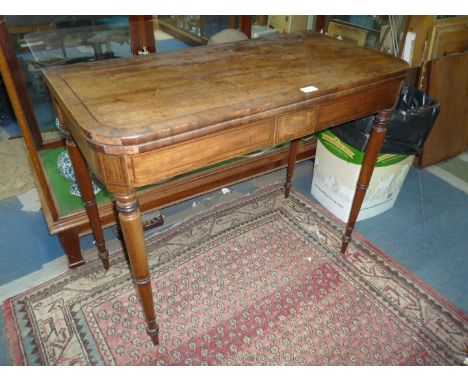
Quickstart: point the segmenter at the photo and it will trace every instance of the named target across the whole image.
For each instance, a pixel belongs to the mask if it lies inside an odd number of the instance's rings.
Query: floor
[[[468,268],[468,237],[466,229],[468,225],[468,195],[427,171],[412,167],[403,185],[394,207],[380,215],[357,223],[356,229],[413,274],[466,313],[468,313],[468,301],[466,276]],[[0,215],[10,224],[0,224],[0,270],[0,301],[67,270],[66,261],[56,236],[49,235],[42,212],[23,211],[17,197],[0,201]],[[228,187],[224,192],[220,190],[171,206],[160,211],[166,221],[164,229],[190,216],[216,204],[247,193],[276,181],[283,181],[285,174],[284,169]],[[310,160],[297,165],[293,185],[294,189],[314,200],[310,193],[314,165]],[[3,314],[0,315],[0,365],[6,365],[10,363],[3,330]],[[81,245],[87,259],[93,258],[96,254],[90,235],[81,238]],[[111,249],[119,246],[114,228],[107,228],[104,233]]]

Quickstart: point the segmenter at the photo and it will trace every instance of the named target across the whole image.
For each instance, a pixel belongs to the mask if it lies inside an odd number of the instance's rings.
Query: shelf
[[[250,158],[235,160],[231,162],[210,167],[203,170],[177,177],[150,187],[140,189],[137,193],[142,213],[148,213],[211,191],[285,167],[288,159],[288,146],[284,146],[261,155]],[[51,201],[42,200],[43,208],[48,210],[44,211],[51,235],[72,228],[77,228],[80,234],[91,233],[88,218],[79,198],[68,193],[69,183],[59,174],[54,162],[63,149],[57,148],[40,151],[41,161],[52,196]],[[106,227],[118,223],[112,195],[103,190],[96,195],[102,226]],[[316,139],[301,142],[298,153],[298,161],[302,161],[313,157],[315,153]],[[55,210],[58,217],[52,218]]]

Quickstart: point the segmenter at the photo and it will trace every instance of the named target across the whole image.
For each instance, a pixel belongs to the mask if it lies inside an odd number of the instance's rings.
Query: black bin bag
[[[387,132],[382,146],[381,153],[392,154],[417,155],[421,153],[423,145],[435,122],[440,110],[440,105],[437,101],[418,89],[407,85],[403,85],[395,110],[392,115],[389,123],[387,127]],[[360,151],[365,151],[370,135],[373,126],[375,115],[373,115],[341,125],[335,127],[330,130],[343,141]]]

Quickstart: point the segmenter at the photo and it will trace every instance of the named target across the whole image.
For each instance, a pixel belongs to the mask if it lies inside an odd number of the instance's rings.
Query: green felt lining
[[[59,215],[62,216],[81,210],[84,206],[81,198],[70,193],[70,189],[71,183],[60,174],[57,167],[57,160],[59,156],[67,148],[60,147],[56,148],[43,150],[39,152],[42,159],[43,165],[47,177],[55,200]],[[176,176],[170,179],[176,179],[214,168],[241,160],[249,156],[253,156],[268,151],[272,151],[282,147],[290,143],[283,143],[266,150],[259,150],[248,154],[244,156],[234,158],[227,160],[189,172]],[[107,191],[104,185],[102,189],[96,195],[96,203],[98,204],[115,200],[113,194]],[[151,185],[136,189],[139,190],[153,186]],[[302,139],[307,140],[311,136],[307,136]]]
[[[57,167],[57,160],[60,154],[67,149],[63,148],[55,148],[40,151],[40,153],[53,195],[56,202],[59,215],[63,216],[81,210],[83,207],[83,203],[81,197],[70,194],[70,189],[71,183],[60,174]],[[176,179],[223,165],[243,159],[243,157],[240,157],[231,159],[193,171],[176,176],[170,179]],[[108,192],[104,185],[103,189],[96,194],[96,200],[97,204],[114,200],[112,193]],[[139,188],[138,188],[138,190],[153,186],[151,185]]]
[[[60,154],[67,149],[59,147],[60,148],[42,150],[39,152],[41,156],[46,175],[49,181],[50,186],[56,202],[59,215],[63,216],[80,210],[83,208],[83,201],[80,197],[70,194],[70,189],[71,183],[60,174],[57,168],[57,160]],[[104,188],[96,194],[96,200],[97,204],[114,200],[113,195]]]

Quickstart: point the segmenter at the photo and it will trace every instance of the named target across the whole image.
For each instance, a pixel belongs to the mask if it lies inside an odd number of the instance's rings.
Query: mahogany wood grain
[[[284,186],[285,188],[285,198],[288,198],[292,184],[292,179],[294,171],[296,160],[299,141],[300,140],[296,139],[290,142],[290,146],[289,153],[287,170],[286,179]]]
[[[137,192],[142,213],[148,213],[158,209],[164,208],[178,202],[242,181],[247,180],[287,166],[289,147],[284,147],[252,158],[241,159],[233,163],[210,169],[193,174],[169,180],[141,190]],[[60,217],[56,221],[47,220],[49,230],[53,234],[77,227],[81,235],[92,232],[89,223],[85,210],[81,210]],[[108,227],[117,223],[118,218],[115,212],[114,202],[106,202],[98,205],[102,227]],[[297,157],[298,161],[309,159],[315,155],[316,139],[309,142],[300,142]]]
[[[465,151],[468,147],[468,109],[467,105],[468,93],[468,52],[432,60],[429,72],[428,91],[429,95],[435,99],[441,104],[440,113],[423,147],[422,153],[419,159],[419,163],[422,168],[430,165],[455,156]]]
[[[285,141],[298,138],[309,132],[313,132],[319,108],[316,107],[289,113],[283,115],[278,118],[277,141]]]
[[[105,270],[109,269],[109,255],[105,245],[105,241],[98,209],[97,207],[90,174],[87,168],[86,162],[71,136],[68,136],[66,140],[67,148],[75,173],[77,184],[79,188],[88,219],[90,224],[98,251],[98,255],[102,262]]]
[[[15,101],[11,99],[10,91],[7,88],[15,114],[20,106],[21,110],[21,119],[24,119],[28,132],[22,131],[23,137],[32,141],[36,149],[39,149],[43,143],[42,138],[26,86],[20,64],[17,59],[13,45],[10,42],[10,38],[4,17],[0,15],[0,44],[2,52],[2,69],[1,73],[6,85],[10,81],[10,89],[14,86],[17,96]],[[16,101],[16,105],[12,104]]]
[[[105,244],[103,229],[101,224],[101,220],[94,192],[90,173],[87,162],[70,133],[66,118],[61,107],[53,99],[53,106],[59,122],[65,133],[66,146],[74,171],[77,185],[79,189],[88,220],[98,251],[98,256],[102,262],[105,270],[109,269],[109,254]],[[68,256],[70,256],[68,251],[77,252],[77,248],[69,246],[65,248]],[[78,256],[73,254],[75,258]]]
[[[248,38],[251,38],[252,26],[253,17],[249,15],[242,15],[240,16],[239,17],[239,30],[245,34]]]
[[[75,228],[68,229],[70,230],[63,231],[58,234],[59,240],[62,246],[67,254],[67,259],[69,268],[76,268],[84,264],[84,261],[82,257],[80,246],[78,230]]]
[[[316,32],[320,32],[324,30],[325,29],[326,19],[327,16],[321,15],[317,15],[316,17],[315,30]]]
[[[47,85],[60,104],[66,104],[74,121],[88,142],[105,153],[114,154],[132,154],[145,151],[145,144],[168,138],[167,144],[172,144],[175,137],[180,141],[188,140],[266,117],[263,113],[282,108],[283,112],[303,109],[304,105],[327,95],[339,96],[341,92],[350,92],[359,87],[401,77],[407,70],[407,63],[367,49],[358,49],[352,44],[315,34],[297,34],[268,39],[258,39],[208,46],[162,54],[48,68],[44,70]],[[311,85],[318,87],[317,91],[304,93],[299,89]],[[367,94],[361,94],[360,102],[367,100]]]
[[[204,137],[166,147],[143,154],[132,156],[131,162],[133,171],[132,176],[132,185],[137,186],[153,183],[158,180],[177,175],[190,171],[246,153],[255,151],[262,148],[274,146],[274,120],[268,119],[232,129],[226,132],[220,132]],[[154,164],[158,163],[158,172],[154,171]],[[222,146],[218,143],[223,140]],[[200,153],[200,147],[204,148]]]
[[[119,215],[120,226],[125,240],[125,244],[129,258],[135,284],[137,288],[147,325],[147,332],[151,339],[154,345],[158,345],[158,336],[159,328],[156,322],[151,283],[143,230],[138,202],[135,191],[131,188],[127,194],[116,194],[116,204]]]
[[[157,332],[142,225],[135,190],[136,185],[142,186],[203,166],[214,164],[230,157],[245,154],[253,150],[278,144],[353,119],[380,111],[361,171],[359,188],[367,187],[383,137],[389,113],[386,109],[393,108],[409,65],[401,60],[313,33],[304,33],[202,47],[171,53],[58,68],[44,69],[45,81],[63,113],[70,131],[92,170],[116,196],[119,218],[147,323],[148,333],[157,344]],[[363,198],[361,189],[355,198],[346,235],[350,237]],[[293,141],[288,161],[293,165],[298,142]],[[292,177],[293,166],[289,165],[288,175]],[[315,91],[302,91],[312,86],[316,87]]]
[[[154,35],[154,31],[153,16],[137,15],[139,16],[133,15],[135,16],[129,16],[130,33],[131,41],[131,50],[133,55],[138,55],[139,51],[143,51],[145,47],[149,53],[156,53],[156,43]]]
[[[27,149],[29,154],[27,157],[30,165],[35,183],[43,207],[44,206],[44,214],[47,222],[50,223],[58,219],[58,213],[55,207],[50,189],[47,186],[47,180],[42,167],[40,158],[37,149],[41,146],[42,142],[36,120],[35,119],[26,89],[18,61],[15,54],[14,49],[9,40],[4,18],[0,16],[0,72],[5,84],[7,92]]]
[[[208,192],[245,180],[253,178],[286,166],[288,158],[288,148],[284,147],[252,158],[241,159],[233,163],[210,169],[163,182],[152,187],[142,189],[137,193],[142,213],[148,213]],[[51,219],[48,209],[44,207],[43,211],[51,234],[62,234],[70,238],[72,234],[81,235],[92,233],[91,225],[85,209],[59,217],[55,220]],[[106,202],[98,205],[101,228],[114,226],[118,221],[114,202]],[[68,241],[68,246],[63,246],[70,267],[75,267],[84,264],[81,252],[79,239]],[[310,159],[315,155],[316,139],[299,143],[297,158],[297,162]],[[144,222],[144,231],[148,230],[163,224],[163,219],[156,219]],[[40,187],[37,192],[42,193]]]
[[[351,235],[355,225],[362,204],[371,179],[375,164],[384,139],[388,123],[390,119],[393,109],[387,109],[379,112],[375,119],[374,123],[367,146],[357,183],[355,195],[352,202],[350,213],[343,238],[341,249],[341,253],[345,254],[346,250],[351,239]]]
[[[49,140],[43,142],[42,149],[51,149],[55,148],[64,147],[66,144],[63,138],[57,138],[57,139]]]

